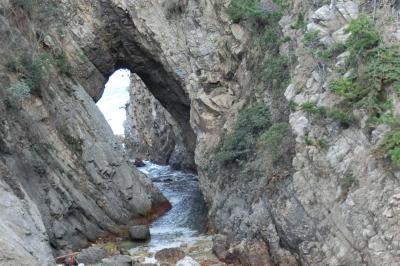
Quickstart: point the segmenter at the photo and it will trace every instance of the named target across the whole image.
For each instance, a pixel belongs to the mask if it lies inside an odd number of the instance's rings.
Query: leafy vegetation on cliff
[[[337,120],[345,124],[349,124],[353,122],[354,118],[351,112],[337,108],[331,108],[319,106],[315,103],[311,102],[306,102],[301,105],[300,106],[300,110],[313,115],[319,118],[327,119],[328,118]]]
[[[360,109],[365,111],[369,117],[370,124],[384,123],[391,124],[392,130],[385,137],[379,149],[384,155],[388,157],[396,164],[400,166],[400,154],[399,127],[400,123],[399,118],[394,116],[392,99],[394,94],[399,95],[400,83],[400,46],[383,44],[382,39],[371,18],[366,14],[361,14],[359,18],[352,21],[346,31],[351,36],[345,41],[345,46],[349,54],[346,64],[346,70],[349,74],[341,78],[332,81],[330,85],[331,90],[343,98],[339,106],[343,111],[348,113],[355,109]]]
[[[23,81],[17,81],[16,83],[7,89],[7,96],[6,100],[10,105],[15,106],[23,100],[31,97],[31,88]]]
[[[41,85],[45,78],[46,73],[48,69],[49,63],[49,58],[47,54],[39,54],[35,55],[27,53],[17,57],[10,58],[7,64],[7,68],[18,75],[20,80],[28,85],[32,93],[37,93]]]
[[[233,22],[237,23],[244,20],[247,20],[253,23],[258,22],[263,24],[267,23],[270,24],[275,23],[280,20],[283,10],[288,7],[288,2],[285,0],[273,0],[273,5],[270,6],[266,5],[261,5],[259,0],[231,0],[226,12],[230,18]]]
[[[65,14],[60,10],[59,5],[56,1],[48,0],[9,0],[12,7],[12,11],[15,13],[23,12],[30,20],[35,21],[36,26],[40,25],[44,25],[48,23],[52,23],[53,25],[57,23],[63,23]]]
[[[265,59],[264,64],[263,78],[269,87],[283,90],[288,85],[289,81],[289,66],[290,62],[288,57],[277,54],[275,54]]]
[[[38,51],[36,54],[29,53],[25,53],[20,56],[9,58],[6,66],[8,70],[17,74],[18,78],[17,83],[10,87],[9,90],[11,97],[8,98],[12,99],[9,103],[17,103],[18,94],[22,98],[26,98],[27,94],[40,95],[41,86],[44,86],[49,77],[49,73],[51,65],[55,66],[59,73],[69,76],[72,74],[72,69],[64,53],[57,55],[42,51]],[[24,83],[24,87],[20,85]],[[25,89],[29,87],[29,90]]]
[[[226,12],[230,18],[235,23],[241,23],[245,26],[250,27],[254,35],[255,47],[259,48],[258,53],[262,54],[263,58],[261,62],[260,57],[255,59],[256,63],[256,72],[261,74],[254,79],[259,80],[261,84],[256,89],[258,93],[262,93],[267,92],[269,97],[274,97],[274,103],[282,102],[282,105],[286,103],[283,96],[284,88],[288,85],[289,79],[290,59],[288,56],[280,54],[280,46],[286,41],[283,36],[279,23],[278,23],[285,11],[289,6],[289,1],[283,0],[274,0],[270,2],[261,2],[258,0],[231,0]],[[216,160],[220,163],[225,166],[241,161],[246,161],[259,149],[271,151],[271,155],[277,150],[280,143],[285,137],[289,136],[290,129],[288,123],[278,123],[274,124],[269,111],[265,104],[258,104],[256,106],[244,109],[240,113],[233,131],[222,140],[216,152]]]
[[[340,179],[340,181],[341,193],[337,200],[340,201],[346,198],[346,197],[350,190],[353,185],[357,185],[358,183],[358,181],[351,171],[347,173]]]
[[[24,52],[18,53],[18,56],[9,56],[5,65],[8,70],[16,75],[17,81],[7,89],[7,96],[6,100],[9,106],[15,106],[22,100],[27,98],[31,95],[35,95],[40,96],[42,88],[46,86],[51,76],[52,65],[58,73],[70,76],[72,73],[72,69],[63,50],[58,47],[54,42],[54,47],[49,47],[45,40],[47,38],[53,43],[53,39],[50,35],[46,35],[45,32],[50,32],[48,29],[49,25],[56,26],[58,30],[62,25],[64,17],[59,5],[55,2],[51,0],[42,1],[34,0],[10,0],[10,8],[7,15],[11,17],[15,27],[24,32],[29,47],[23,47]],[[12,42],[12,37],[10,40],[10,47],[14,47],[16,44]]]
[[[257,138],[266,130],[271,126],[271,117],[268,109],[264,104],[260,104],[253,107],[248,108],[241,111],[234,127],[233,132],[226,136],[222,141],[217,150],[216,157],[217,161],[225,165],[236,162],[236,161],[245,159],[253,152],[255,144],[257,143]]]
[[[258,138],[260,144],[267,148],[270,153],[275,153],[279,152],[277,150],[279,146],[282,142],[284,138],[288,136],[290,132],[290,127],[289,123],[285,122],[280,122],[282,123],[275,123]]]
[[[396,129],[391,131],[386,134],[383,140],[380,144],[378,149],[377,152],[384,156],[388,156],[395,165],[400,166],[400,128],[396,128]]]

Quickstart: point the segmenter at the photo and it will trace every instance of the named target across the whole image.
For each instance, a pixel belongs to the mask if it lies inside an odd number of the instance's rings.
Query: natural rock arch
[[[74,37],[84,38],[77,43],[83,44],[81,48],[86,56],[102,76],[102,83],[100,87],[98,82],[88,88],[88,92],[92,98],[96,101],[100,98],[103,92],[105,82],[114,71],[121,68],[127,69],[139,76],[153,95],[166,109],[173,117],[176,121],[182,133],[183,141],[189,157],[188,167],[195,171],[194,157],[194,153],[196,142],[196,136],[190,124],[190,99],[185,87],[184,73],[179,73],[171,67],[171,65],[162,58],[163,52],[156,41],[151,38],[151,36],[139,31],[135,24],[134,19],[130,13],[119,6],[115,6],[109,1],[103,1],[95,12],[102,22],[100,27],[94,28],[91,34],[94,38],[89,39],[84,35],[78,35]]]

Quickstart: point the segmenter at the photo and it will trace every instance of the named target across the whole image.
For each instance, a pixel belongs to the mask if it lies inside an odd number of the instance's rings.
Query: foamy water
[[[173,170],[168,166],[161,166],[147,161],[145,166],[138,169],[149,176],[164,195],[169,200],[172,205],[172,209],[152,223],[150,228],[151,240],[143,245],[151,252],[155,252],[164,248],[177,247],[183,244],[189,244],[194,243],[205,233],[207,220],[207,209],[198,182],[197,176],[192,174]]]

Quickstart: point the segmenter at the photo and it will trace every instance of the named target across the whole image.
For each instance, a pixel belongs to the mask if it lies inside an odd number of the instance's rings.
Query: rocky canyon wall
[[[10,198],[17,198],[18,218],[28,213],[36,226],[27,234],[5,224],[6,230],[17,237],[6,243],[7,251],[33,237],[31,255],[24,254],[22,258],[13,251],[6,258],[22,263],[25,258],[33,256],[36,261],[49,261],[50,248],[46,245],[47,237],[55,248],[82,245],[118,224],[126,223],[132,214],[145,215],[164,198],[134,169],[130,169],[109,128],[92,101],[101,98],[104,81],[114,70],[123,67],[137,74],[151,93],[168,112],[176,123],[179,134],[165,125],[168,132],[180,135],[188,157],[195,160],[203,193],[209,205],[210,226],[217,233],[215,251],[222,260],[245,265],[397,265],[399,248],[399,169],[389,164],[390,158],[378,158],[373,152],[393,125],[382,124],[367,129],[363,107],[351,111],[351,121],[335,108],[342,98],[329,89],[329,82],[347,74],[336,71],[348,54],[342,47],[349,35],[344,30],[364,10],[373,15],[370,1],[338,1],[332,8],[323,1],[293,1],[287,5],[281,1],[261,0],[258,6],[266,17],[252,16],[237,17],[232,10],[228,17],[229,1],[219,0],[177,1],[114,0],[104,1],[64,1],[57,6],[66,19],[61,26],[39,27],[45,21],[32,21],[23,6],[11,8],[9,0],[1,2],[2,34],[2,55],[0,63],[2,98],[12,100],[7,89],[22,81],[26,83],[30,77],[23,65],[18,64],[21,51],[49,52],[59,58],[61,50],[74,71],[67,71],[59,61],[51,63],[48,72],[51,77],[41,86],[38,94],[29,94],[13,106],[1,105],[2,122],[0,146],[3,177],[1,187]],[[382,31],[382,44],[398,43],[397,5],[384,0],[375,10],[375,23]],[[143,84],[139,83],[136,111],[143,117],[139,125],[146,123],[146,117],[154,117],[149,108],[140,109],[149,95]],[[392,93],[394,112],[393,119],[398,119],[398,95]],[[168,154],[172,149],[172,141],[167,137],[165,150]],[[17,58],[17,65],[10,65],[9,56]]]
[[[88,60],[80,54],[70,35],[64,36],[65,25],[56,23],[60,17],[44,17],[42,22],[37,13],[42,10],[33,9],[29,12],[15,2],[1,1],[0,24],[1,37],[0,78],[0,117],[1,121],[0,136],[1,191],[1,226],[2,230],[0,260],[0,265],[54,265],[52,250],[72,251],[84,246],[101,236],[119,230],[119,226],[128,224],[134,217],[141,218],[149,215],[166,200],[144,175],[132,167],[123,155],[122,149],[93,100],[82,85],[97,84],[101,89],[104,78]],[[79,72],[80,67],[87,72]]]

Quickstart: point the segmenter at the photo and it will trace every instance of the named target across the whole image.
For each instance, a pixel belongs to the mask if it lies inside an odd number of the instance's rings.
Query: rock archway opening
[[[175,107],[180,109],[182,104],[178,102],[171,105],[171,99],[166,99],[160,96],[165,103],[161,103],[138,75],[125,68],[119,68],[108,77],[98,101],[97,105],[103,114],[114,133],[123,143],[126,151],[131,159],[149,160],[159,164],[165,165],[169,164],[175,169],[179,169],[195,171],[193,160],[193,133],[189,125],[189,121],[188,110],[180,110],[173,115],[167,109],[168,107],[175,111]],[[180,99],[174,99],[176,102]]]
[[[113,131],[115,135],[123,137],[124,135],[124,123],[126,119],[126,114],[125,107],[129,102],[129,89],[131,72],[126,69],[119,69],[112,74],[105,85],[104,91],[102,96],[97,103],[97,105],[103,114]]]

